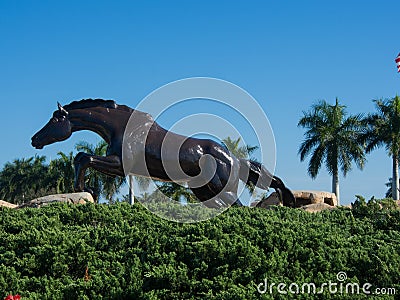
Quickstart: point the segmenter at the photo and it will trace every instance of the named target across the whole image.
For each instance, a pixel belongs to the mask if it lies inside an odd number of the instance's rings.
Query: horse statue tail
[[[259,188],[266,190],[270,187],[276,190],[284,206],[295,207],[296,203],[296,200],[292,192],[288,189],[280,178],[271,174],[261,163],[255,161],[239,158],[240,163],[239,178],[247,184],[252,184]]]

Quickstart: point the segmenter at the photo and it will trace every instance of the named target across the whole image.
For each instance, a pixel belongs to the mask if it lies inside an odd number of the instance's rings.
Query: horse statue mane
[[[97,107],[101,107],[111,109],[116,109],[125,111],[131,113],[133,112],[133,109],[125,105],[118,105],[114,100],[92,99],[81,99],[83,100],[78,100],[74,101],[69,104],[65,105],[64,107],[67,111],[77,109],[81,109]]]

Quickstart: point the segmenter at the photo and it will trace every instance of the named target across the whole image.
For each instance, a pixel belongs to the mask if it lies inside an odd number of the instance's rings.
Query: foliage
[[[372,114],[369,114],[366,119],[368,121],[369,129],[366,135],[367,144],[366,151],[369,152],[384,145],[389,155],[398,155],[400,152],[400,97],[397,96],[391,99],[381,100],[374,100],[377,112]]]
[[[73,192],[74,177],[73,158],[73,151],[68,154],[59,151],[58,155],[59,157],[46,164],[46,156],[36,156],[25,159],[17,159],[12,162],[7,162],[0,172],[0,198],[6,199],[10,202],[19,204],[35,198],[54,193],[68,193]]]
[[[36,156],[25,159],[17,159],[12,162],[7,162],[0,172],[0,199],[7,199],[9,202],[19,204],[36,197],[39,197],[44,195],[50,191],[55,191],[55,189],[51,183],[53,178],[54,178],[49,169],[48,165],[45,164],[45,156]]]
[[[235,140],[233,140],[229,137],[226,138],[222,140],[224,144],[228,149],[231,152],[238,158],[242,158],[249,159],[251,154],[255,152],[258,148],[258,146],[250,146],[248,145],[244,146],[240,146],[241,138],[242,137],[240,137]]]
[[[19,294],[25,299],[288,299],[288,295],[257,293],[257,285],[268,279],[269,283],[301,283],[313,282],[320,284],[330,281],[337,282],[336,275],[340,271],[348,273],[348,282],[371,283],[373,287],[393,287],[400,291],[400,211],[387,209],[378,219],[371,214],[359,215],[348,209],[338,209],[328,212],[313,214],[294,209],[284,208],[269,210],[254,208],[232,208],[221,215],[208,221],[192,224],[182,224],[161,220],[139,205],[130,206],[124,203],[113,205],[78,205],[56,204],[38,209],[24,209],[18,210],[0,209],[0,298],[12,294]],[[313,295],[303,294],[296,295],[296,299],[364,299],[366,295],[324,294]],[[378,299],[395,299],[393,295]]]
[[[173,182],[163,182],[157,185],[157,187],[159,192],[160,192],[171,199],[175,201],[180,202],[184,200],[190,203],[195,203],[200,201],[196,198],[196,197],[186,186]]]
[[[68,155],[62,152],[58,152],[59,158],[52,160],[49,165],[49,170],[52,174],[53,180],[52,182],[56,182],[56,189],[57,193],[70,193],[74,192],[74,181],[75,175],[73,163],[74,159],[74,153],[71,151]]]
[[[400,97],[397,96],[391,99],[381,100],[374,100],[377,112],[367,116],[366,121],[368,127],[365,133],[364,138],[366,145],[366,152],[368,153],[377,148],[384,146],[389,155],[392,156],[393,162],[393,177],[395,177],[391,184],[393,184],[392,191],[392,198],[397,199],[399,185],[398,170],[398,162],[400,151]]]
[[[356,195],[356,200],[352,206],[353,210],[353,214],[359,216],[363,216],[367,215],[377,218],[380,214],[384,214],[393,210],[399,209],[397,203],[391,198],[377,199],[373,197],[368,201],[363,197],[359,195]]]

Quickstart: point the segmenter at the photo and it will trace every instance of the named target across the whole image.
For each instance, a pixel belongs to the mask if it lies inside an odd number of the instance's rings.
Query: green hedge
[[[392,210],[378,211],[373,214],[342,209],[313,214],[294,209],[282,208],[271,210],[244,208],[232,208],[221,215],[208,221],[192,224],[180,224],[158,218],[139,205],[131,206],[122,203],[114,205],[75,205],[57,204],[39,209],[0,209],[0,298],[10,294],[20,294],[23,299],[289,299],[365,299],[364,295],[357,296],[337,293],[284,295],[277,292],[260,294],[256,287],[266,279],[271,283],[315,283],[338,282],[335,275],[339,272],[346,272],[348,278],[346,282],[371,283],[372,289],[394,287],[400,294],[400,211]],[[394,295],[384,299],[396,299]]]

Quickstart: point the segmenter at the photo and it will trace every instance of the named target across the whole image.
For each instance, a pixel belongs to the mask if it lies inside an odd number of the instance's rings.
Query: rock
[[[11,203],[8,202],[3,200],[0,200],[0,205],[1,207],[14,208],[18,207],[18,205]]]
[[[337,206],[337,199],[335,194],[333,193],[321,191],[315,191],[297,190],[292,192],[296,199],[296,207],[301,207],[305,205],[314,204],[327,204],[331,206]],[[282,206],[279,199],[278,193],[272,192],[268,197],[256,202],[252,203],[251,206],[256,207],[266,208],[270,206],[275,205]]]
[[[253,202],[251,205],[253,207],[268,208],[271,206],[282,206],[282,204],[280,201],[278,194],[276,192],[272,192],[267,198],[264,198],[260,201]]]
[[[323,203],[327,204],[331,206],[337,206],[337,199],[335,194],[333,193],[321,191],[314,191],[299,190],[295,191],[292,191],[296,199],[296,206],[299,207],[310,204],[323,204]]]
[[[320,212],[326,210],[331,210],[336,209],[335,207],[330,205],[326,203],[315,203],[313,204],[305,205],[299,208],[305,211],[312,213]]]
[[[74,204],[78,204],[95,203],[91,194],[86,192],[79,192],[81,193],[76,193],[60,194],[50,195],[31,200],[31,201],[25,203],[18,206],[18,208],[22,208],[27,207],[37,208],[51,204],[51,203],[62,202]]]

